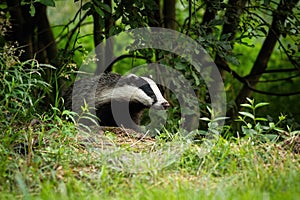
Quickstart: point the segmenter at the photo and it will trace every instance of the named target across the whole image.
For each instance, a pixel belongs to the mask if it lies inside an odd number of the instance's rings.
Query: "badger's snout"
[[[165,110],[169,108],[170,106],[170,104],[166,101],[160,101],[162,102],[158,102],[154,103],[151,107],[158,110]]]
[[[171,106],[170,105],[166,100],[166,102],[162,102],[161,104],[164,110],[165,109],[166,110],[167,109]]]

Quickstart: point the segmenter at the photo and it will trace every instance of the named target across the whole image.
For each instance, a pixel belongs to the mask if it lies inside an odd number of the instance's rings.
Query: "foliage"
[[[2,89],[0,92],[0,103],[1,123],[6,123],[10,121],[14,121],[15,118],[29,118],[37,111],[45,93],[50,92],[50,86],[42,79],[42,75],[44,71],[45,67],[51,67],[50,65],[40,64],[35,60],[29,60],[24,62],[20,62],[15,54],[17,50],[14,46],[5,46],[0,52],[0,86]]]
[[[46,6],[56,7],[55,6],[55,1],[53,0],[34,0],[29,2],[25,0],[22,0],[21,3],[21,5],[30,5],[30,11],[29,11],[31,16],[35,16],[36,12],[36,10],[34,4],[35,3],[40,3]]]
[[[169,22],[176,22],[177,30],[198,42],[209,54],[218,66],[224,79],[230,102],[237,107],[247,99],[239,96],[239,92],[244,92],[250,97],[254,91],[258,94],[290,96],[286,98],[282,97],[279,103],[267,95],[269,102],[271,98],[275,108],[288,99],[296,103],[297,96],[291,96],[299,93],[291,86],[299,82],[297,67],[299,63],[298,43],[299,29],[299,21],[296,17],[299,13],[299,5],[296,0],[288,2],[280,0],[270,1],[253,0],[249,1],[174,1],[174,5],[163,6],[169,1],[154,1],[142,0],[133,2],[127,1],[109,0],[100,2],[92,0],[86,1],[74,1],[66,3],[74,5],[73,9],[66,9],[63,2],[48,0],[41,0],[29,1],[19,0],[25,9],[21,12],[31,13],[33,20],[36,15],[41,15],[46,13],[40,13],[35,10],[40,5],[47,6],[51,16],[50,23],[55,26],[49,28],[55,35],[52,42],[46,40],[42,50],[36,52],[41,52],[48,48],[49,43],[56,43],[57,51],[43,53],[39,58],[48,55],[57,55],[48,59],[51,64],[57,67],[58,73],[52,73],[53,79],[60,78],[59,74],[69,69],[63,66],[75,65],[80,66],[81,61],[88,51],[98,44],[111,36],[130,29],[151,26],[166,27]],[[201,104],[200,110],[205,110],[206,106],[210,103],[205,84],[201,79],[199,73],[187,62],[168,52],[151,49],[144,49],[133,52],[123,52],[129,54],[128,58],[119,60],[112,70],[122,72],[141,63],[134,58],[143,57],[146,62],[159,62],[174,68],[184,74],[186,79],[190,80]],[[263,56],[268,65],[260,68],[262,70],[259,74],[251,73],[257,57],[258,62],[259,52],[268,52],[262,49],[265,42],[277,43],[276,49],[269,52],[272,56],[270,62],[267,53]],[[57,22],[54,14],[72,12],[64,15],[70,17],[69,21]],[[276,40],[271,42],[268,37],[272,33],[271,28],[277,31]],[[175,4],[174,19],[169,19],[166,13],[172,9]],[[285,106],[283,111],[287,114],[293,113],[290,106]],[[10,4],[1,3],[3,10],[8,12]],[[254,76],[261,76],[261,82],[252,81]],[[266,96],[256,95],[256,99],[264,99]],[[31,37],[48,38],[34,35],[35,31]],[[176,102],[173,96],[168,96],[172,101]],[[291,92],[285,93],[288,87]],[[248,84],[249,87],[240,87]],[[64,10],[60,12],[62,6]],[[276,109],[271,108],[272,112]],[[287,87],[288,83],[292,85]],[[279,114],[275,113],[273,117]],[[285,110],[289,109],[290,113]]]
[[[246,135],[249,139],[250,140],[254,142],[260,141],[274,141],[278,140],[278,139],[282,132],[284,132],[279,126],[286,118],[286,116],[280,115],[279,120],[276,124],[273,122],[268,121],[268,119],[263,117],[257,117],[256,113],[258,108],[263,107],[270,104],[269,103],[263,102],[262,102],[255,104],[255,101],[248,98],[247,99],[248,103],[242,104],[241,106],[248,109],[251,112],[244,111],[240,111],[239,114],[237,121],[240,121],[244,124],[240,127],[242,128],[242,133]],[[263,123],[266,122],[265,124]]]
[[[0,126],[0,199],[60,199],[64,198],[73,199],[162,199],[178,199],[176,198],[198,199],[204,196],[208,199],[223,199],[242,198],[260,199],[264,197],[275,199],[299,197],[300,193],[299,188],[296,183],[300,181],[298,176],[300,157],[280,144],[261,139],[259,133],[252,134],[253,139],[249,140],[249,131],[260,131],[265,135],[270,130],[281,133],[281,129],[277,129],[278,124],[270,125],[269,129],[261,128],[251,128],[266,120],[256,117],[256,109],[268,105],[264,103],[256,103],[249,99],[249,103],[242,105],[251,112],[242,111],[240,119],[248,128],[241,129],[246,137],[230,138],[224,139],[221,135],[228,130],[228,126],[222,130],[216,123],[224,118],[213,118],[214,113],[208,106],[208,110],[212,118],[202,118],[205,122],[209,122],[208,133],[213,133],[219,137],[207,137],[198,142],[185,138],[174,128],[171,132],[165,129],[160,137],[152,138],[150,145],[140,139],[133,143],[140,148],[128,144],[129,137],[127,132],[125,138],[126,142],[117,147],[117,151],[113,152],[112,145],[118,145],[117,133],[95,134],[92,129],[79,129],[81,119],[90,118],[87,105],[81,109],[86,113],[81,116],[67,110],[61,110],[55,107],[40,115],[26,107],[33,101],[38,108],[43,96],[34,96],[36,87],[30,88],[33,81],[39,83],[39,77],[33,76],[40,71],[36,61],[21,62],[11,59],[5,59],[13,62],[12,68],[4,68],[5,82],[8,88],[15,86],[15,90],[20,92],[5,92],[19,101],[18,95],[25,93],[24,100],[16,108],[12,102],[6,107],[1,107],[2,111],[8,111],[16,116]],[[173,156],[171,161],[165,167],[161,167],[162,163],[152,163],[151,159],[141,163],[137,160],[123,162],[114,162],[114,156],[126,152],[130,155],[157,153],[163,158],[157,147],[167,147],[178,144],[185,145],[181,155]],[[141,164],[148,169],[148,173],[132,172],[127,170],[139,170]],[[25,120],[19,117],[20,109],[26,111]],[[20,87],[17,80],[22,80],[26,87]],[[1,115],[1,121],[7,121],[7,115]],[[40,87],[50,89],[48,84],[41,84]],[[297,132],[289,130],[295,137]],[[109,145],[105,146],[106,141],[110,141]],[[161,168],[152,168],[157,165]],[[261,142],[252,143],[259,140],[264,142]]]
[[[124,168],[124,163],[117,164],[112,160],[114,153],[110,151],[110,159],[104,159],[107,152],[102,142],[93,147],[80,137],[88,138],[79,131],[73,123],[65,121],[66,116],[74,116],[70,112],[57,112],[53,116],[53,111],[37,117],[37,123],[14,125],[10,127],[1,127],[0,176],[0,195],[1,199],[23,198],[28,199],[59,199],[63,198],[74,199],[166,199],[175,199],[179,198],[194,199],[204,198],[209,199],[230,199],[234,198],[259,199],[264,198],[281,199],[284,195],[285,199],[292,199],[300,195],[299,187],[296,183],[300,181],[298,176],[300,156],[284,150],[281,145],[269,142],[253,144],[247,137],[242,137],[231,140],[227,140],[221,137],[214,139],[207,139],[201,144],[191,144],[180,157],[176,159],[165,168],[159,169],[152,169],[147,173],[130,173]],[[146,148],[146,143],[141,144],[142,149],[128,149],[124,143],[120,150],[133,154],[140,150],[147,153],[155,152],[155,148]],[[159,140],[155,141],[161,145],[172,144],[172,141],[166,142]],[[136,163],[132,163],[131,168],[135,167]],[[108,136],[111,141],[115,138]],[[173,143],[176,140],[173,135]],[[95,136],[92,140],[98,140]]]
[[[227,117],[215,118],[214,111],[210,109],[206,86],[200,75],[189,63],[177,56],[160,50],[148,49],[129,53],[129,59],[121,61],[122,65],[134,66],[136,57],[142,58],[148,62],[156,61],[174,68],[179,71],[191,82],[200,102],[203,129],[192,134],[193,138],[185,138],[178,128],[184,122],[180,120],[180,107],[174,94],[166,93],[172,105],[166,127],[156,138],[149,138],[155,145],[150,148],[140,139],[135,144],[139,143],[140,149],[123,142],[117,153],[127,153],[134,155],[157,152],[157,146],[164,147],[174,144],[188,144],[182,155],[175,156],[167,166],[161,167],[161,162],[153,163],[149,160],[142,164],[149,169],[148,173],[130,173],[126,169],[136,170],[138,161],[132,163],[114,162],[115,152],[110,148],[117,144],[117,133],[95,131],[92,127],[82,126],[80,119],[95,121],[95,117],[91,116],[87,104],[83,108],[83,116],[57,107],[61,100],[59,96],[60,78],[68,78],[80,64],[80,59],[87,55],[86,51],[93,48],[90,29],[82,31],[87,24],[100,25],[99,32],[101,40],[124,30],[148,26],[165,26],[168,19],[164,18],[163,6],[156,5],[156,1],[141,0],[133,2],[116,0],[112,3],[92,0],[88,1],[74,1],[77,6],[72,19],[55,30],[55,40],[41,46],[43,51],[56,42],[59,49],[49,63],[55,63],[55,69],[48,64],[41,64],[38,60],[42,56],[37,53],[36,57],[20,61],[21,56],[14,48],[5,46],[1,39],[0,64],[0,124],[0,199],[100,199],[237,199],[300,199],[299,180],[299,155],[295,149],[299,146],[299,133],[285,115],[280,115],[276,122],[262,111],[267,108],[268,103],[248,98],[242,103],[237,120],[230,125],[220,127],[218,122]],[[178,14],[176,20],[178,30],[200,43],[217,63],[221,71],[229,71],[225,80],[226,89],[232,91],[230,99],[234,99],[237,95],[240,84],[231,85],[235,79],[242,82],[250,78],[254,63],[263,45],[258,45],[267,39],[274,15],[281,17],[276,23],[278,49],[269,63],[272,67],[262,72],[275,71],[286,74],[286,68],[282,68],[283,63],[279,58],[284,58],[284,65],[297,70],[299,63],[298,47],[299,21],[296,17],[299,12],[299,4],[290,10],[283,6],[277,9],[281,2],[292,3],[297,1],[264,1],[252,0],[243,6],[234,4],[241,1],[177,1],[176,11]],[[28,1],[22,0],[23,16],[30,15],[33,19],[38,13],[37,5],[55,6],[60,3],[52,0],[42,0]],[[36,27],[31,35],[36,48],[38,39],[45,38],[35,34],[45,33]],[[41,110],[46,95],[52,95],[53,105]],[[297,72],[293,71],[293,77],[287,77],[290,82],[297,81]],[[1,10],[8,10],[9,4],[0,2]],[[259,86],[257,92],[270,91],[269,86],[263,88]],[[282,74],[276,75],[272,78],[282,79]],[[270,106],[280,107],[272,102]],[[124,72],[125,68],[119,69],[114,69]],[[53,69],[49,75],[47,69]],[[265,74],[262,78],[268,81]],[[104,146],[108,140],[110,145]],[[278,92],[285,91],[283,87]],[[246,51],[250,46],[251,52]],[[48,50],[44,55],[50,54]],[[254,58],[249,60],[251,54]],[[274,92],[276,88],[270,87]],[[240,56],[241,51],[245,56]]]

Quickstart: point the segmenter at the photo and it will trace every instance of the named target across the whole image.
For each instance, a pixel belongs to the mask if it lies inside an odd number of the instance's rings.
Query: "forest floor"
[[[0,190],[0,199],[125,199],[240,199],[262,200],[277,199],[300,199],[300,155],[297,149],[289,149],[290,145],[297,147],[299,138],[290,139],[280,143],[268,142],[260,142],[256,143],[247,139],[239,138],[229,141],[222,138],[208,139],[197,142],[174,137],[172,141],[166,141],[159,138],[153,138],[125,129],[119,128],[103,129],[93,134],[85,134],[79,131],[71,124],[64,122],[53,124],[48,124],[42,122],[8,128],[1,139]]]

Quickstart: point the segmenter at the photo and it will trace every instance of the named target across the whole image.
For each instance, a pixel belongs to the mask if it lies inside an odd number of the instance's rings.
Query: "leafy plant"
[[[201,130],[200,133],[205,134],[203,135],[213,134],[217,136],[221,135],[225,131],[228,129],[228,126],[225,126],[223,127],[219,125],[219,122],[228,119],[228,117],[215,117],[215,114],[213,110],[208,106],[207,105],[207,109],[210,115],[210,118],[206,117],[201,117],[200,120],[208,122],[208,130],[206,131]]]
[[[262,117],[258,117],[256,113],[258,108],[263,107],[269,105],[269,103],[265,102],[261,102],[256,104],[254,99],[246,98],[249,103],[241,104],[242,107],[249,110],[250,111],[240,111],[239,114],[238,119],[235,121],[239,121],[243,123],[242,127],[241,125],[242,134],[247,136],[250,140],[257,141],[265,141],[269,140],[272,141],[276,141],[279,137],[280,135],[283,131],[279,126],[280,123],[286,119],[286,116],[281,115],[279,118],[278,122],[276,123],[270,121],[266,118]]]
[[[0,88],[3,88],[0,92],[0,105],[1,121],[5,122],[10,121],[14,121],[14,119],[21,117],[27,117],[37,110],[39,102],[43,101],[44,94],[51,91],[50,85],[43,80],[42,77],[45,67],[49,68],[53,68],[52,66],[44,64],[40,64],[34,59],[28,60],[24,62],[20,62],[16,56],[13,55],[17,52],[12,45],[11,47],[6,47],[0,51]]]

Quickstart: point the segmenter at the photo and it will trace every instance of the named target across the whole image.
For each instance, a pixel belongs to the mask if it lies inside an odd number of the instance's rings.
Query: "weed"
[[[12,122],[17,118],[30,119],[29,115],[30,116],[38,110],[35,109],[39,108],[39,104],[43,99],[45,93],[50,92],[50,86],[46,82],[42,80],[41,76],[44,67],[52,67],[48,65],[39,64],[36,60],[29,60],[24,62],[20,62],[17,58],[11,55],[16,51],[9,49],[3,49],[0,53],[0,88],[2,89],[0,92],[0,103],[1,123],[6,124]]]
[[[246,98],[249,103],[241,104],[242,107],[249,110],[250,111],[240,111],[239,114],[238,119],[235,121],[239,121],[243,123],[241,127],[242,131],[243,136],[244,135],[254,142],[259,142],[259,141],[263,142],[268,141],[277,141],[282,132],[284,132],[279,126],[286,118],[286,116],[280,115],[277,123],[272,122],[267,119],[268,118],[260,117],[256,116],[256,112],[258,108],[265,106],[266,106],[270,103],[262,102],[255,104],[255,101],[250,99],[251,98]]]

